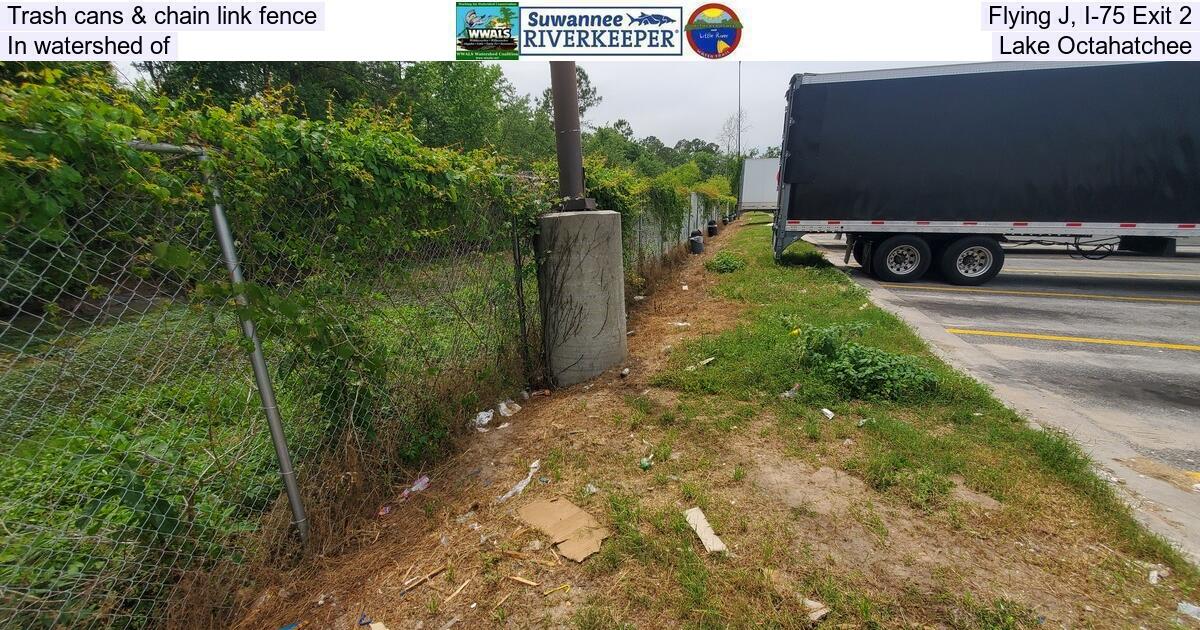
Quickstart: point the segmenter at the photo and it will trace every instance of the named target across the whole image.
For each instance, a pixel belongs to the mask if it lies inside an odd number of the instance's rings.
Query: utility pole
[[[596,210],[595,200],[585,196],[576,65],[574,61],[550,61],[553,112],[559,180],[560,211]]]
[[[553,110],[559,178],[559,199],[554,212],[539,217],[536,250],[546,372],[547,379],[552,385],[567,386],[593,378],[625,361],[628,353],[624,289],[621,214],[610,210],[597,210],[595,200],[585,196],[577,80],[575,62],[551,62],[550,66]]]
[[[738,64],[737,90],[738,96],[737,123],[737,155],[740,161],[742,154],[741,144],[742,134],[742,76],[741,71],[742,67],[742,63],[739,59]]]

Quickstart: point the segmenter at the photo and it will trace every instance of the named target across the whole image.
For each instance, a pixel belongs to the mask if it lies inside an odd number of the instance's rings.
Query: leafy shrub
[[[727,251],[721,251],[705,262],[705,268],[716,273],[731,273],[743,269],[746,265],[746,261],[737,255]]]
[[[907,400],[934,393],[938,385],[938,379],[934,373],[917,362],[914,358],[889,352],[853,341],[848,338],[861,331],[862,327],[833,326],[806,329],[800,337],[803,354],[802,363],[847,396],[862,399]]]

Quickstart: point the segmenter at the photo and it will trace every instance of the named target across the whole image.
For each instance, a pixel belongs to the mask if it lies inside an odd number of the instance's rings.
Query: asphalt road
[[[1007,249],[1003,273],[982,287],[954,287],[932,276],[913,284],[877,283],[850,262],[848,272],[871,291],[877,303],[905,317],[939,352],[997,390],[997,394],[1036,421],[1072,432],[1098,463],[1135,494],[1134,503],[1163,534],[1180,541],[1193,555],[1200,556],[1200,494],[1190,486],[1200,480],[1200,329],[1200,247],[1188,245],[1174,259],[1119,254],[1100,261],[1073,259],[1061,248]],[[827,258],[841,262],[844,242],[811,234],[807,239],[826,249]]]

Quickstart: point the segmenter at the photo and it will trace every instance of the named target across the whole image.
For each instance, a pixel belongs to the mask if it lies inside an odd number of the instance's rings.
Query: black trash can
[[[704,244],[702,232],[696,230],[691,233],[689,240],[689,250],[691,254],[700,254],[704,252]]]
[[[718,234],[719,228],[716,220],[710,220],[707,225],[708,237],[714,237]]]

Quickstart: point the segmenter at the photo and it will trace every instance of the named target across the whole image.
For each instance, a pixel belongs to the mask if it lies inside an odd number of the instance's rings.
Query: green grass
[[[1167,542],[1138,525],[1127,506],[1093,471],[1087,456],[1070,438],[1060,432],[1035,429],[995,399],[986,388],[936,360],[919,337],[895,316],[868,304],[865,291],[824,260],[811,246],[798,242],[777,263],[770,249],[770,227],[762,218],[751,215],[747,226],[733,234],[723,251],[747,264],[741,270],[719,276],[716,293],[746,305],[748,316],[734,329],[690,343],[673,353],[668,368],[655,377],[655,383],[723,408],[740,401],[759,403],[778,420],[777,432],[785,439],[800,439],[790,453],[811,452],[802,442],[822,443],[835,425],[815,413],[822,407],[832,409],[844,423],[856,418],[872,419],[858,432],[866,454],[846,462],[846,467],[876,489],[927,513],[946,510],[953,485],[949,478],[960,474],[967,486],[1005,503],[1030,496],[1029,487],[1057,482],[1082,499],[1114,543],[1142,559],[1166,563],[1183,576],[1186,584],[1196,585],[1196,573]],[[720,370],[685,370],[687,366],[709,356],[716,356]],[[797,394],[788,400],[778,397],[797,383]]]
[[[35,330],[7,329],[0,346],[0,450],[0,586],[22,594],[25,608],[17,618],[36,627],[50,622],[148,626],[181,572],[215,562],[240,563],[255,553],[263,516],[281,497],[278,467],[236,321],[230,310],[166,303],[137,316],[83,326],[45,322]],[[511,264],[501,256],[482,255],[457,267],[433,265],[403,277],[378,279],[376,290],[355,292],[365,338],[383,350],[387,397],[375,408],[327,397],[321,386],[333,380],[316,365],[291,369],[294,347],[260,327],[293,460],[308,492],[322,492],[307,482],[350,425],[368,429],[358,436],[364,464],[399,473],[401,465],[437,456],[453,426],[523,384],[517,321],[509,312],[515,299]],[[554,477],[562,457],[546,462]],[[336,304],[348,296],[329,296]]]

